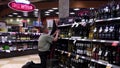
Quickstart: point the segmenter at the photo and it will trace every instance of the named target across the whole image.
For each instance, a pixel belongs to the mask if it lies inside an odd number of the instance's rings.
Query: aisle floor
[[[40,63],[40,59],[38,55],[36,54],[32,54],[34,55],[28,55],[24,56],[14,57],[10,58],[0,59],[0,68],[20,68],[27,62],[32,60],[32,61],[36,63]]]

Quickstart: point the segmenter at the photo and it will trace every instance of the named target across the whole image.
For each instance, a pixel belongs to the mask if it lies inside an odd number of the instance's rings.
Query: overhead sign
[[[35,6],[34,5],[29,3],[29,1],[22,2],[20,2],[24,0],[19,1],[21,0],[17,1],[19,0],[14,0],[16,1],[9,2],[8,5],[11,9],[18,11],[26,12],[30,12],[34,10],[35,8]]]

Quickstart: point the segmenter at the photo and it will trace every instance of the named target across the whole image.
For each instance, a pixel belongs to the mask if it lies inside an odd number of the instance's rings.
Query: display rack
[[[1,38],[0,43],[1,43],[0,48],[0,58],[6,58],[10,57],[19,56],[31,54],[36,54],[38,52],[37,47],[38,47],[37,43],[38,39],[41,34],[42,33],[32,33],[24,32],[26,33],[16,32],[9,32],[5,33],[0,33],[0,40]]]
[[[92,38],[88,38],[90,37],[84,38],[83,38],[79,36],[73,36],[72,33],[73,33],[72,29],[77,28],[78,28],[78,25],[80,25],[80,23],[73,23],[69,24],[59,25],[58,28],[62,31],[66,30],[64,31],[66,32],[62,32],[61,38],[58,39],[67,43],[63,44],[65,43],[59,43],[59,45],[57,49],[54,50],[58,52],[59,52],[60,55],[64,55],[61,57],[62,59],[65,54],[67,54],[65,55],[71,54],[72,58],[74,55],[74,59],[77,55],[78,57],[79,58],[92,62],[102,65],[103,65],[107,68],[107,67],[114,68],[120,68],[120,66],[115,64],[112,64],[106,61],[100,60],[101,59],[97,60],[91,57],[86,57],[86,56],[74,53],[75,52],[70,49],[73,48],[74,48],[76,43],[77,42],[84,43],[88,43],[89,41],[90,45],[95,45],[92,43],[98,44],[102,44],[100,43],[105,44],[111,44],[108,46],[119,47],[120,45],[119,46],[120,42],[119,40],[120,40],[120,39],[103,39],[97,38],[98,39]],[[95,20],[95,25],[99,25],[100,26],[102,21],[103,22],[108,22],[107,24],[109,24],[109,22],[113,22],[116,21],[114,22],[118,21],[117,22],[120,20],[120,17],[116,17],[118,18],[111,18],[105,19]],[[64,63],[60,63],[59,66],[63,68],[66,67],[70,68],[68,67],[73,64],[70,64],[72,63],[66,64],[68,62],[65,60]],[[65,46],[65,44],[67,48],[68,46],[68,49],[63,49],[64,47],[62,49],[62,46]],[[67,56],[66,60],[67,58],[70,62],[71,61],[69,56],[68,58]],[[104,47],[104,45],[101,45],[101,47]],[[71,35],[68,34],[71,33]],[[70,46],[72,48],[69,48]],[[120,60],[117,61],[120,62]],[[102,25],[103,24],[105,23],[102,23]],[[115,24],[116,24],[116,23],[112,23]],[[98,46],[97,44],[96,46]],[[63,58],[65,59],[65,57]],[[60,60],[62,60],[61,58]],[[77,24],[77,27],[76,26]],[[73,27],[74,26],[76,27]]]

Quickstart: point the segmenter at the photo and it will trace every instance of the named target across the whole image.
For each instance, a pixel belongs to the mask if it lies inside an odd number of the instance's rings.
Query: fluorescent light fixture
[[[59,14],[59,12],[56,12],[56,14]]]
[[[17,15],[19,13],[14,13],[12,14]]]
[[[81,10],[78,8],[73,9],[76,11]]]
[[[76,13],[72,12],[69,14],[73,15]]]
[[[18,16],[16,17],[20,17],[22,16]]]
[[[8,15],[9,17],[13,17],[13,15]]]
[[[46,14],[44,15],[49,16],[51,14]]]
[[[48,10],[49,12],[53,12],[55,10],[50,10],[52,9]]]
[[[57,10],[59,8],[53,8],[51,9]]]
[[[45,13],[51,13],[47,11],[46,11]]]

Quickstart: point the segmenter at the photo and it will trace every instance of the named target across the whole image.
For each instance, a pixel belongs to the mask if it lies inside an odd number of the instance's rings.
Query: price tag
[[[95,46],[93,49],[93,53],[96,49],[96,48]]]
[[[76,41],[76,40],[74,40],[73,42],[75,45]]]
[[[76,23],[76,27],[80,26],[78,25],[80,24]]]
[[[96,60],[92,59],[90,60],[94,62]]]
[[[76,59],[80,58],[79,57],[79,55],[76,55]]]
[[[102,53],[102,51],[99,51],[98,55],[101,55]]]
[[[83,55],[81,58],[85,59],[85,57]]]
[[[104,56],[107,56],[108,54],[108,52],[106,52]]]
[[[76,25],[74,24],[73,23],[71,27],[74,27]]]
[[[111,64],[107,64],[106,68],[112,68],[112,65]]]
[[[71,53],[68,53],[68,57],[72,56],[71,55]]]

